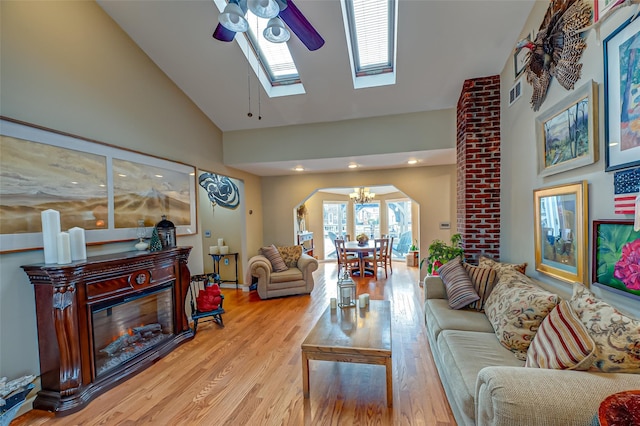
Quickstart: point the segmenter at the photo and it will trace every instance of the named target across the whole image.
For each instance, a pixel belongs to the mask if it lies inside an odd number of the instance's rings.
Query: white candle
[[[55,263],[58,261],[57,250],[57,237],[60,232],[60,213],[55,210],[49,209],[41,212],[42,231],[43,239],[43,244],[45,263]]]
[[[219,250],[220,254],[228,254],[229,252],[229,247],[227,246],[219,246]]]
[[[218,254],[219,252],[219,246],[210,246],[209,249],[209,254]]]
[[[369,304],[370,299],[370,295],[367,293],[363,293],[362,296],[364,296],[365,305],[363,306],[368,306]]]
[[[330,305],[331,309],[336,309],[337,307],[337,299],[335,298],[330,298]]]
[[[342,304],[345,305],[345,306],[350,304],[350,290],[347,288],[343,288],[342,291]]]
[[[218,241],[218,245],[219,247],[224,246],[224,240],[223,238],[219,238]]]
[[[361,308],[365,308],[367,305],[366,298],[364,294],[361,294],[359,297],[359,307]]]
[[[85,260],[87,257],[86,253],[85,234],[85,229],[78,227],[74,227],[68,230],[70,241],[71,259],[72,261],[81,260]]]
[[[66,264],[71,263],[71,251],[69,234],[66,232],[60,232],[57,237],[57,264]]]

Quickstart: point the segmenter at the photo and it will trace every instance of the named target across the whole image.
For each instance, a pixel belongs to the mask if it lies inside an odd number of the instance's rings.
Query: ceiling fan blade
[[[325,41],[301,12],[295,5],[292,0],[288,0],[286,8],[280,11],[279,16],[297,36],[307,48],[311,51],[317,50],[324,45]]]
[[[230,30],[226,28],[220,24],[218,24],[212,36],[216,39],[221,41],[230,42],[235,38],[236,32]]]

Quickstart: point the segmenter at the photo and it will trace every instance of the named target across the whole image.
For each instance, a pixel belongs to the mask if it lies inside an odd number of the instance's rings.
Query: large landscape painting
[[[108,211],[106,157],[10,137],[0,136],[0,177],[0,233],[9,234],[41,232],[41,211],[48,209],[58,210],[61,214],[61,229],[67,229],[77,226],[87,229],[106,229],[108,225]]]
[[[196,216],[195,167],[119,148],[71,135],[8,119],[0,119],[0,252],[6,252],[41,248],[43,244],[41,212],[50,208],[60,213],[60,228],[64,231],[76,226],[85,229],[87,243],[134,240],[139,219],[143,219],[147,228],[156,225],[164,215],[175,224],[177,235],[196,234]]]
[[[152,226],[161,220],[161,215],[166,215],[168,219],[177,226],[190,224],[190,184],[194,177],[188,174],[133,162],[125,160],[113,159],[114,203],[114,219],[116,228],[129,228],[136,227],[139,219],[144,219],[146,226]]]

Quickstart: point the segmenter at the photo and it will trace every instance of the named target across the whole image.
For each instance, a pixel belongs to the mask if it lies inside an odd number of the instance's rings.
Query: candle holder
[[[342,278],[339,278],[337,284],[337,292],[338,306],[341,308],[356,307],[356,286],[354,281],[349,277],[348,273],[345,273]]]

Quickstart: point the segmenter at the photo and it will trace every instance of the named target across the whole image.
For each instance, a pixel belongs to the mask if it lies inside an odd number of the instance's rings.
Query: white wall
[[[0,6],[1,20],[2,60],[0,64],[0,115],[122,147],[178,161],[206,170],[242,179],[245,185],[245,197],[249,200],[240,206],[246,210],[253,209],[246,222],[247,245],[254,251],[260,246],[262,229],[260,178],[222,165],[222,133],[155,65],[103,11],[96,3],[86,1],[2,2]],[[44,262],[42,250],[0,255],[0,374],[11,377],[29,373],[39,374],[39,367],[33,289],[20,265]],[[193,246],[189,264],[192,273],[201,273],[203,269],[201,232],[197,235],[178,238],[178,245]],[[133,242],[90,247],[89,255],[130,250]]]
[[[416,202],[420,207],[413,210],[413,224],[419,224],[419,247],[425,249],[434,238],[448,240],[455,229],[445,230],[439,229],[439,222],[456,223],[456,165],[421,167],[409,166],[399,169],[321,174],[309,174],[290,176],[264,177],[262,188],[264,215],[269,221],[269,226],[264,227],[264,244],[289,245],[295,241],[294,228],[295,218],[294,209],[301,201],[305,200],[319,188],[324,188],[392,185]],[[322,217],[321,202],[311,203],[317,207],[308,213],[313,228],[316,246],[320,249],[318,242],[318,219]]]
[[[548,110],[571,94],[554,80],[551,84],[547,97],[539,112],[534,112],[529,104],[532,92],[531,86],[524,81],[522,98],[512,106],[508,106],[508,93],[514,82],[513,62],[509,58],[501,75],[502,108],[501,187],[501,257],[503,261],[528,262],[527,273],[556,287],[570,290],[570,284],[558,281],[535,271],[535,258],[533,238],[533,190],[550,186],[587,180],[589,185],[589,227],[588,268],[588,276],[591,277],[591,222],[595,219],[625,219],[633,216],[615,215],[613,207],[613,172],[605,173],[604,128],[604,73],[602,41],[628,17],[634,6],[618,12],[601,26],[601,39],[597,40],[595,31],[589,31],[586,38],[587,46],[581,61],[583,65],[581,78],[575,85],[576,89],[592,79],[599,84],[599,119],[598,144],[599,160],[593,164],[543,178],[537,175],[535,120],[538,115]],[[638,303],[605,290],[592,287],[595,293],[626,311],[640,315]],[[522,32],[521,37],[538,28],[549,3],[538,1],[535,6]]]

